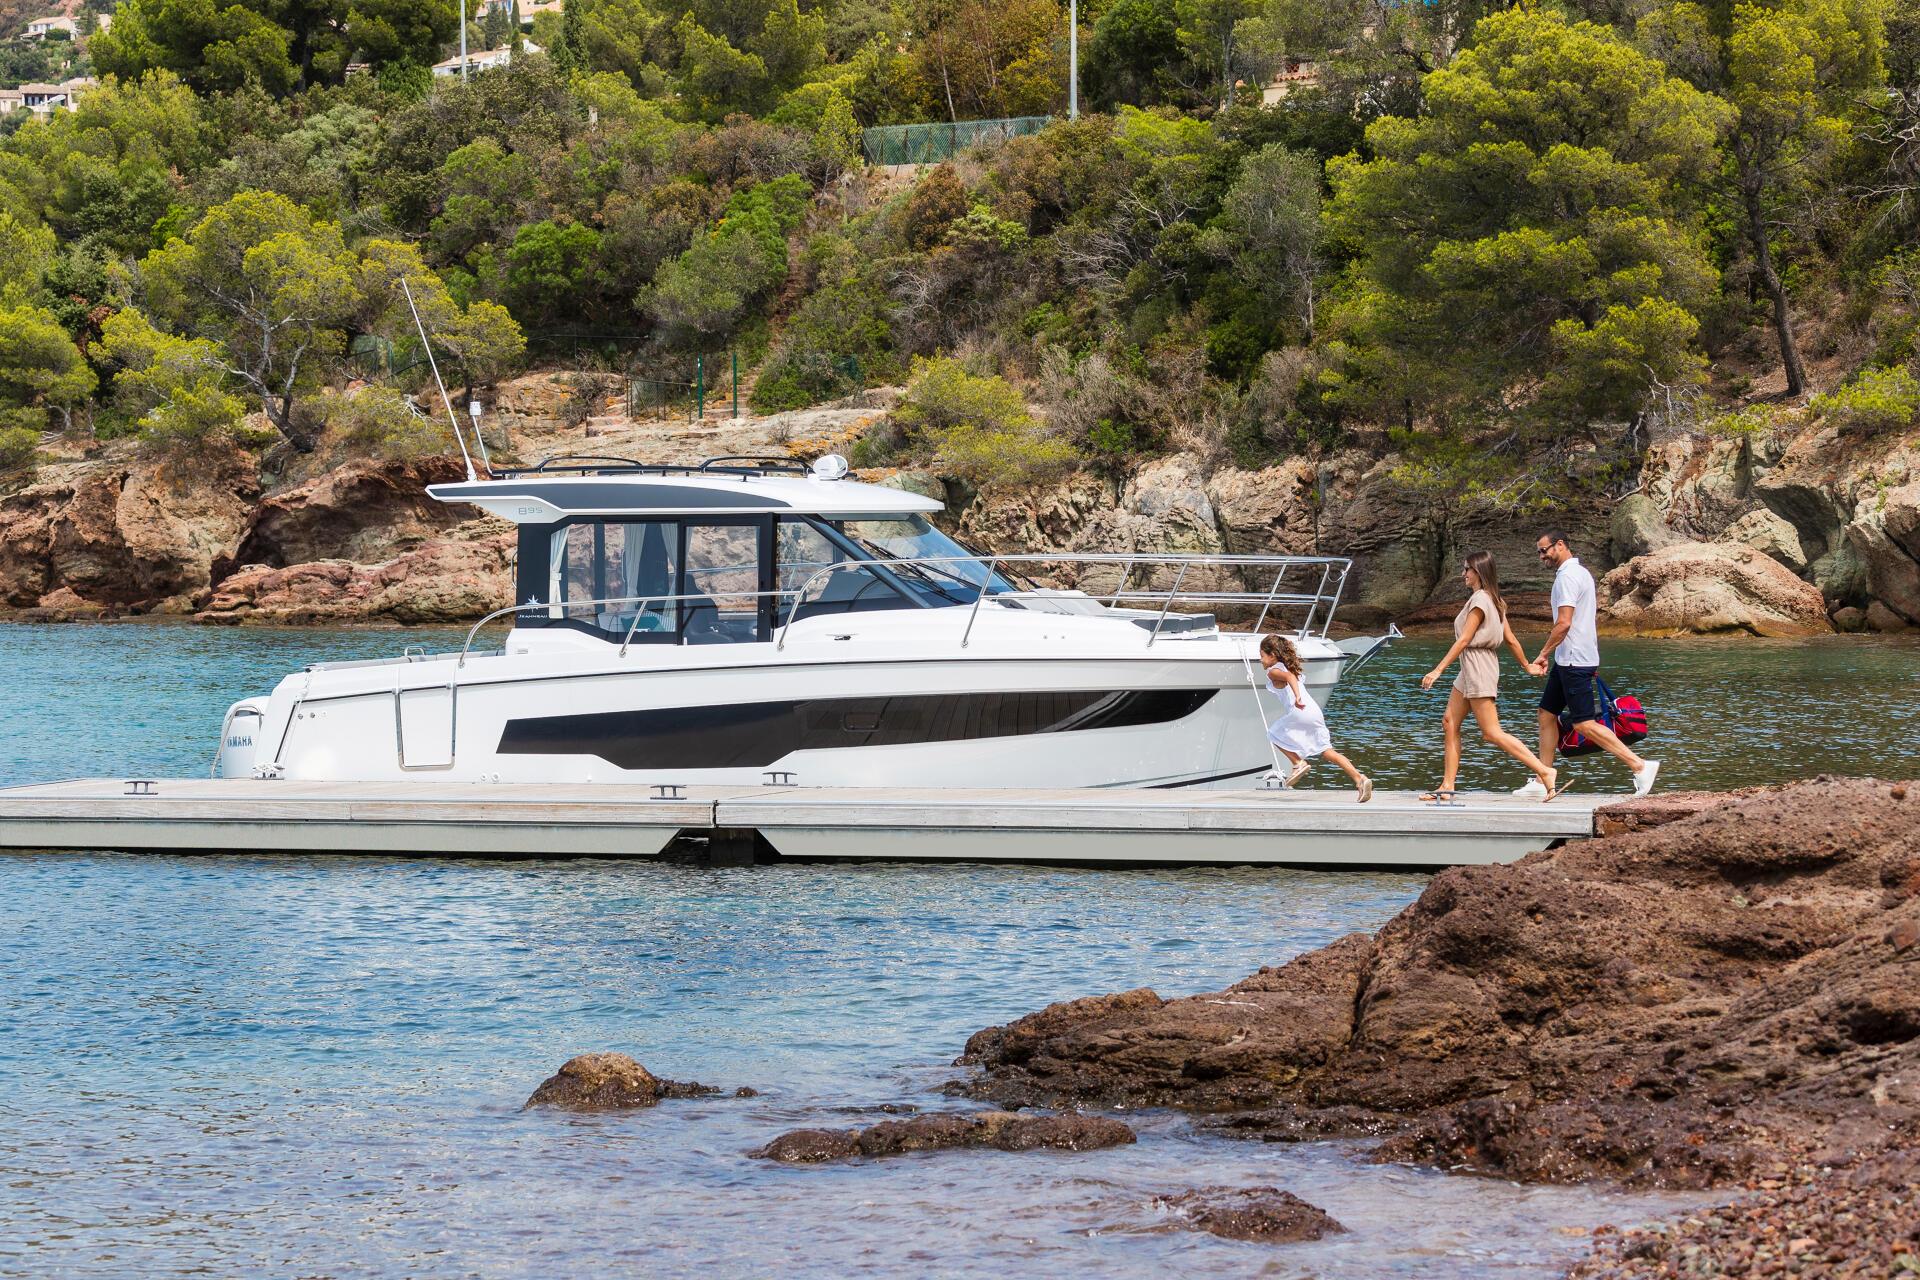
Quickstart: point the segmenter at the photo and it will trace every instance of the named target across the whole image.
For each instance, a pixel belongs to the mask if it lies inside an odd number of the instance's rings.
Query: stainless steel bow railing
[[[960,644],[967,647],[982,604],[988,599],[1046,598],[1034,592],[991,592],[985,589],[1002,566],[1031,565],[1122,566],[1120,578],[1111,593],[1088,593],[1112,607],[1124,601],[1161,605],[1145,647],[1153,647],[1176,600],[1210,604],[1260,605],[1261,611],[1252,631],[1260,633],[1275,606],[1304,605],[1308,609],[1298,634],[1312,634],[1316,619],[1323,638],[1343,593],[1351,561],[1341,557],[1229,555],[1153,555],[1089,553],[1022,553],[992,556],[907,557],[844,561],[825,566],[800,584],[775,647],[783,650],[788,632],[813,586],[839,573],[863,569],[966,565],[984,569],[977,582],[969,573],[942,575],[977,591]],[[1181,590],[1189,571],[1196,569],[1225,569],[1240,573],[1274,569],[1274,579],[1265,591]],[[1174,582],[1167,588],[1128,589],[1135,570],[1159,566],[1174,568]],[[1312,591],[1281,593],[1288,574],[1296,568],[1320,572]]]

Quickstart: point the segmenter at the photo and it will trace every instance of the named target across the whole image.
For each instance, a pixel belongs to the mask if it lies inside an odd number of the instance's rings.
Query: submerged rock
[[[1451,868],[1377,935],[1353,935],[1216,993],[1168,1001],[1144,990],[1060,1004],[971,1038],[962,1061],[982,1069],[967,1091],[1000,1103],[1173,1105],[1238,1115],[1215,1125],[1246,1136],[1286,1138],[1388,1130],[1380,1155],[1533,1180],[1570,1181],[1599,1176],[1660,1185],[1705,1186],[1741,1177],[1762,1153],[1807,1150],[1838,1139],[1866,1151],[1920,1109],[1920,944],[1920,881],[1920,790],[1910,784],[1820,779],[1746,793],[1657,825],[1533,854],[1515,865]]]
[[[1228,1239],[1280,1244],[1310,1241],[1347,1231],[1345,1227],[1322,1210],[1292,1194],[1270,1186],[1244,1188],[1205,1188],[1157,1198],[1156,1205],[1174,1215],[1182,1225]]]
[[[804,1128],[783,1134],[751,1154],[756,1157],[786,1163],[816,1163],[851,1158],[860,1154],[858,1130],[835,1130]]]
[[[663,1098],[681,1098],[717,1094],[717,1088],[693,1082],[680,1082],[658,1078],[630,1056],[615,1051],[582,1054],[565,1062],[556,1073],[537,1087],[525,1106],[552,1106],[576,1110],[636,1109],[656,1106]]]
[[[1111,1118],[1073,1113],[1029,1116],[1000,1111],[973,1113],[938,1113],[882,1122],[860,1130],[801,1129],[784,1134],[753,1153],[755,1157],[790,1163],[814,1163],[860,1156],[877,1158],[917,1151],[989,1147],[1005,1151],[1044,1149],[1083,1151],[1133,1143],[1137,1137],[1129,1126]]]

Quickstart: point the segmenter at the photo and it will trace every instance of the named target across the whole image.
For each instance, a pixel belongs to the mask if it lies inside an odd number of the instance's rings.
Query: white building
[[[22,96],[22,104],[27,110],[46,115],[56,109],[70,108],[71,102],[67,92],[60,86],[43,82],[39,83],[27,83],[20,86],[18,91]]]
[[[93,77],[77,77],[58,84],[40,83],[27,83],[14,90],[0,90],[0,114],[6,114],[18,109],[24,109],[44,116],[60,109],[73,110],[81,97],[98,83]]]
[[[63,31],[70,38],[78,35],[78,24],[75,18],[58,15],[51,15],[30,21],[22,38],[29,39],[43,39],[56,30]]]
[[[492,50],[469,52],[464,63],[469,69],[470,74],[476,74],[482,71],[503,68],[510,64],[514,54],[510,46]],[[458,77],[461,73],[462,59],[457,55],[432,65],[432,74],[436,77]],[[523,51],[527,53],[541,53],[540,47],[529,41],[523,41]]]

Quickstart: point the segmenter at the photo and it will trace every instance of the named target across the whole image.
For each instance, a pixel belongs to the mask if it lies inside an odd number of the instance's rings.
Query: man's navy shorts
[[[1597,667],[1568,667],[1555,663],[1551,665],[1539,705],[1541,709],[1558,715],[1566,711],[1574,724],[1599,719],[1594,687]]]

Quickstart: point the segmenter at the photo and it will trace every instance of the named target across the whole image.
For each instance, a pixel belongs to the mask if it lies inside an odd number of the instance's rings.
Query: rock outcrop
[[[1639,557],[1609,572],[1600,583],[1598,609],[1601,626],[1645,634],[1709,633],[1739,631],[1768,636],[1787,636],[1823,633],[1832,630],[1821,593],[1774,558],[1742,543],[1679,543]]]
[[[574,1110],[621,1110],[653,1107],[664,1099],[706,1096],[718,1092],[716,1088],[693,1082],[680,1082],[658,1078],[630,1056],[615,1052],[597,1052],[577,1056],[564,1063],[553,1076],[542,1082],[528,1099],[525,1107],[548,1106]]]
[[[1920,785],[1823,779],[1748,794],[1653,828],[1574,844],[1506,866],[1452,868],[1375,936],[1353,935],[1216,993],[1168,1001],[1147,990],[1062,1004],[972,1037],[960,1062],[979,1067],[969,1091],[996,1102],[1177,1105],[1218,1114],[1224,1131],[1279,1140],[1386,1133],[1380,1155],[1536,1181],[1599,1177],[1684,1187],[1728,1183],[1767,1159],[1795,1159],[1837,1145],[1868,1153],[1920,1116]]]
[[[1906,624],[1920,624],[1920,481],[1886,491],[1844,530],[1849,546],[1862,562],[1868,595],[1877,604],[1897,615]]]
[[[1882,609],[1877,629],[1900,629],[1920,619],[1920,435],[1895,431],[1868,437],[1849,436],[1798,413],[1782,413],[1774,429],[1743,439],[1675,437],[1650,449],[1640,476],[1640,492],[1621,502],[1615,513],[1615,552],[1623,558],[1660,551],[1670,538],[1752,546],[1819,588],[1830,615],[1850,609],[1849,626],[1858,627],[1874,603]]]
[[[1080,1114],[1023,1115],[1002,1111],[974,1113],[935,1113],[882,1122],[859,1130],[800,1129],[781,1135],[752,1155],[785,1163],[816,1163],[858,1157],[877,1158],[919,1151],[990,1147],[1003,1151],[1052,1150],[1084,1151],[1134,1143],[1136,1136],[1130,1127],[1112,1118]]]
[[[1536,530],[1497,510],[1439,518],[1432,501],[1398,480],[1396,460],[1351,448],[1318,461],[1298,457],[1257,471],[1208,465],[1196,454],[1177,454],[1150,461],[1130,476],[1118,479],[1082,472],[1039,490],[979,493],[959,515],[961,536],[1004,552],[1060,550],[1167,554],[1200,553],[1338,555],[1354,560],[1343,598],[1342,618],[1365,625],[1408,614],[1440,597],[1453,599],[1459,560],[1470,549],[1490,549],[1506,568],[1508,595],[1544,592],[1551,583],[1533,553]],[[1607,567],[1607,513],[1597,505],[1555,520],[1568,525],[1595,568]],[[1183,588],[1235,587],[1265,590],[1271,581],[1189,572]],[[1117,571],[1103,568],[1079,580],[1070,572],[1038,574],[1054,586],[1111,587]],[[1170,571],[1157,581],[1162,589],[1171,583]]]
[[[1292,1194],[1270,1186],[1244,1188],[1206,1188],[1158,1197],[1155,1206],[1172,1215],[1178,1225],[1229,1239],[1275,1244],[1306,1242],[1345,1232],[1346,1228],[1322,1210]]]
[[[1628,494],[1616,504],[1611,519],[1611,547],[1614,560],[1624,562],[1686,540],[1666,525],[1664,515],[1656,504],[1643,493]]]
[[[103,461],[46,466],[29,486],[0,499],[0,607],[76,612],[183,611],[192,593],[207,586],[213,563],[232,546],[260,491],[252,458],[236,447],[211,445],[197,452],[142,459],[123,446]]]
[[[1719,537],[1719,541],[1747,546],[1774,559],[1797,576],[1807,568],[1808,562],[1796,531],[1790,523],[1770,510],[1762,508],[1748,513],[1733,522]]]
[[[214,623],[273,624],[339,624],[381,621],[404,624],[434,623],[480,618],[512,598],[513,536],[489,533],[485,526],[462,526],[476,536],[433,541],[375,566],[337,559],[295,564],[288,567],[244,566],[223,579],[206,598],[195,620]]]
[[[254,511],[229,558],[215,569],[216,579],[243,565],[279,568],[330,560],[372,564],[388,561],[474,519],[473,509],[436,501],[426,492],[429,485],[463,481],[466,472],[457,458],[432,456],[412,459],[352,459],[310,481],[264,498]]]

